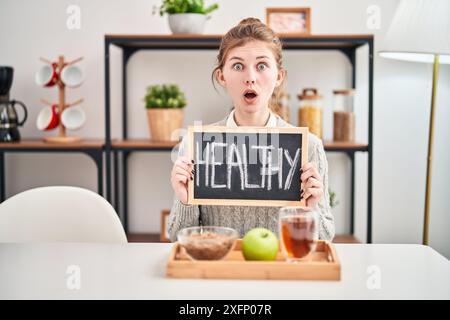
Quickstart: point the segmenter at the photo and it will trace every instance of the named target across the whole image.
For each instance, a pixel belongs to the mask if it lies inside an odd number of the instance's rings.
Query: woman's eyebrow
[[[241,58],[236,56],[231,57],[229,60],[233,60],[234,59],[242,61],[243,61],[245,60]],[[256,57],[257,61],[259,59],[265,59],[263,58],[269,59],[269,57],[267,56],[260,56]]]

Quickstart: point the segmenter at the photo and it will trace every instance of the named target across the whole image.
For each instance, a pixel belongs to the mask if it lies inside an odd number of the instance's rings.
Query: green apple
[[[269,230],[265,228],[255,228],[248,231],[243,238],[241,247],[245,260],[275,260],[278,252],[278,240],[275,234]]]

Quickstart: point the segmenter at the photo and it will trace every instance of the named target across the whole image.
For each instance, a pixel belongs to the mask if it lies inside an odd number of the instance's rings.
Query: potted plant
[[[174,141],[178,140],[176,136],[172,137],[172,133],[176,130],[182,127],[184,114],[183,109],[186,105],[186,100],[184,94],[177,85],[173,84],[164,85],[155,85],[147,87],[147,92],[144,99],[146,106],[151,139],[157,141]]]
[[[219,8],[219,4],[215,3],[205,8],[204,4],[204,0],[163,0],[161,7],[154,7],[153,13],[154,15],[159,8],[160,17],[167,13],[169,17],[169,25],[173,34],[199,34],[203,33],[205,21],[211,17],[207,15]]]

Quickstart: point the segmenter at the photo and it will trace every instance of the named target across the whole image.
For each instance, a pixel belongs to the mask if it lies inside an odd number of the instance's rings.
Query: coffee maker
[[[19,126],[23,126],[27,118],[27,110],[25,105],[19,101],[9,99],[9,94],[13,79],[13,67],[0,66],[0,142],[13,142],[20,141],[20,134],[18,128]],[[23,108],[24,114],[23,119],[19,122],[15,106],[17,104]]]

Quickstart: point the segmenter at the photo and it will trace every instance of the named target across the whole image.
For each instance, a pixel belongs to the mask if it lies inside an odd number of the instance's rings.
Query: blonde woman
[[[222,39],[217,58],[217,65],[212,73],[213,80],[222,86],[230,96],[235,107],[226,118],[212,125],[233,127],[243,126],[293,127],[271,111],[286,77],[286,72],[282,65],[282,44],[273,31],[259,20],[254,18],[247,18],[228,31]],[[171,184],[175,194],[173,206],[170,213],[168,224],[168,230],[172,241],[176,241],[177,231],[188,226],[206,225],[225,226],[236,229],[242,238],[248,230],[257,227],[265,227],[278,234],[278,207],[195,205],[187,205],[187,183],[194,178],[194,161],[187,158],[187,140],[183,140],[179,149],[178,157],[171,172]],[[301,192],[307,206],[318,209],[319,214],[319,239],[332,240],[335,232],[334,221],[329,204],[328,181],[328,165],[321,140],[310,132],[308,148],[308,162],[302,166],[300,178],[304,184],[304,188]]]

